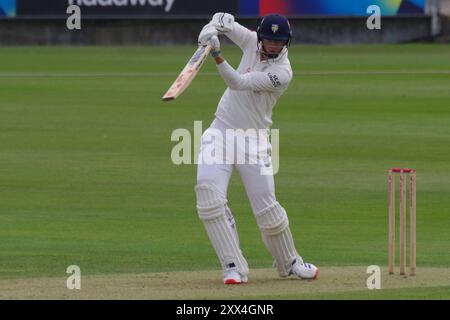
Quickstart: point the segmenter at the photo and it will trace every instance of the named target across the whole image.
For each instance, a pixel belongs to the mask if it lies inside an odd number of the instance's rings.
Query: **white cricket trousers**
[[[271,166],[271,161],[270,152],[271,146],[268,139],[268,133],[266,136],[266,140],[264,144],[258,144],[257,139],[249,138],[245,139],[247,143],[244,150],[238,146],[236,137],[232,138],[231,141],[225,142],[226,132],[226,126],[221,120],[216,118],[208,129],[202,134],[199,156],[199,160],[197,174],[197,184],[206,183],[213,185],[223,198],[227,200],[227,191],[230,178],[232,174],[233,168],[236,168],[241,178],[243,183],[254,214],[255,214],[268,207],[276,202],[274,183],[274,179],[272,174],[262,174],[263,170]],[[233,161],[218,163],[210,163],[214,161],[202,161],[210,156],[211,152],[211,148],[224,150],[224,154],[231,147],[234,151]],[[240,152],[245,154],[246,163],[241,163],[244,161],[237,162],[237,157]],[[218,143],[216,138],[219,131],[224,138],[223,143]],[[254,156],[257,154],[259,158],[250,163],[250,156]]]

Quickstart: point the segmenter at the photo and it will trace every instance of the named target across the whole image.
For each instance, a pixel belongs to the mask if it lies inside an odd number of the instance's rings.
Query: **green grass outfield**
[[[180,98],[169,103],[160,101],[162,96],[196,48],[186,47],[34,47],[0,48],[0,280],[64,277],[68,265],[79,264],[83,275],[140,274],[156,272],[218,270],[218,263],[196,211],[194,190],[197,168],[193,165],[174,166],[169,158],[174,143],[169,140],[175,128],[193,129],[193,120],[202,120],[208,127],[225,86],[210,58],[194,82]],[[295,78],[274,111],[274,128],[280,129],[280,170],[276,177],[277,197],[288,213],[295,241],[301,254],[306,260],[323,267],[386,265],[388,248],[387,171],[390,167],[414,167],[417,171],[417,267],[450,268],[450,45],[414,45],[353,46],[294,46],[289,51]],[[242,247],[252,269],[271,267],[271,259],[263,244],[239,177],[235,172],[229,187],[229,203],[238,223]],[[438,287],[377,292],[375,298],[450,298],[450,282],[448,278]],[[358,291],[342,296],[340,292],[315,294],[313,298],[365,298],[368,292]],[[239,60],[239,50],[225,45],[224,56],[236,67]],[[299,292],[285,298],[304,298],[299,284]],[[270,298],[272,292],[259,292],[261,297]]]

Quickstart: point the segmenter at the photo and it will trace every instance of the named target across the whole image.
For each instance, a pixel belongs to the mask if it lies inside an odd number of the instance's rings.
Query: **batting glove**
[[[219,31],[219,34],[226,33],[232,31],[233,32],[235,19],[234,16],[228,13],[219,12],[214,14],[212,19],[210,23],[212,25]]]
[[[198,39],[198,43],[200,46],[204,46],[207,45],[212,36],[216,36],[218,35],[218,31],[217,30],[213,25],[209,24],[208,24],[204,26],[199,35]]]
[[[213,36],[209,39],[208,44],[212,45],[211,46],[211,54],[214,58],[220,55],[221,54],[220,47],[220,42],[217,36]]]

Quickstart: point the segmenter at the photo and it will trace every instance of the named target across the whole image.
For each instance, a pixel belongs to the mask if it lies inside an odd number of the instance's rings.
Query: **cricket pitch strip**
[[[66,278],[39,278],[4,280],[0,280],[0,299],[88,299],[156,299],[160,300],[183,299],[322,299],[327,298],[340,299],[340,294],[348,294],[365,292],[364,297],[373,293],[381,295],[377,297],[383,299],[382,292],[394,289],[416,289],[430,287],[450,288],[450,268],[430,268],[418,267],[416,276],[389,275],[387,266],[381,267],[381,290],[367,290],[366,280],[370,275],[366,273],[366,267],[358,266],[348,266],[346,267],[321,267],[319,279],[315,281],[310,281],[293,278],[279,278],[274,269],[254,269],[249,273],[249,284],[229,286],[223,285],[221,271],[191,271],[136,274],[81,275],[81,290],[69,290],[66,286]]]

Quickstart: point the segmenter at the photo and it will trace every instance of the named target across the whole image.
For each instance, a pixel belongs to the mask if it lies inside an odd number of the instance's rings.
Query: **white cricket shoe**
[[[291,274],[295,275],[303,279],[309,279],[316,280],[319,274],[319,270],[315,265],[308,263],[301,262],[301,261],[297,259],[293,261],[292,268],[290,274]]]
[[[224,271],[224,283],[225,285],[234,284],[240,284],[247,283],[248,281],[248,277],[244,276],[243,276],[238,272],[236,268],[229,268]]]

